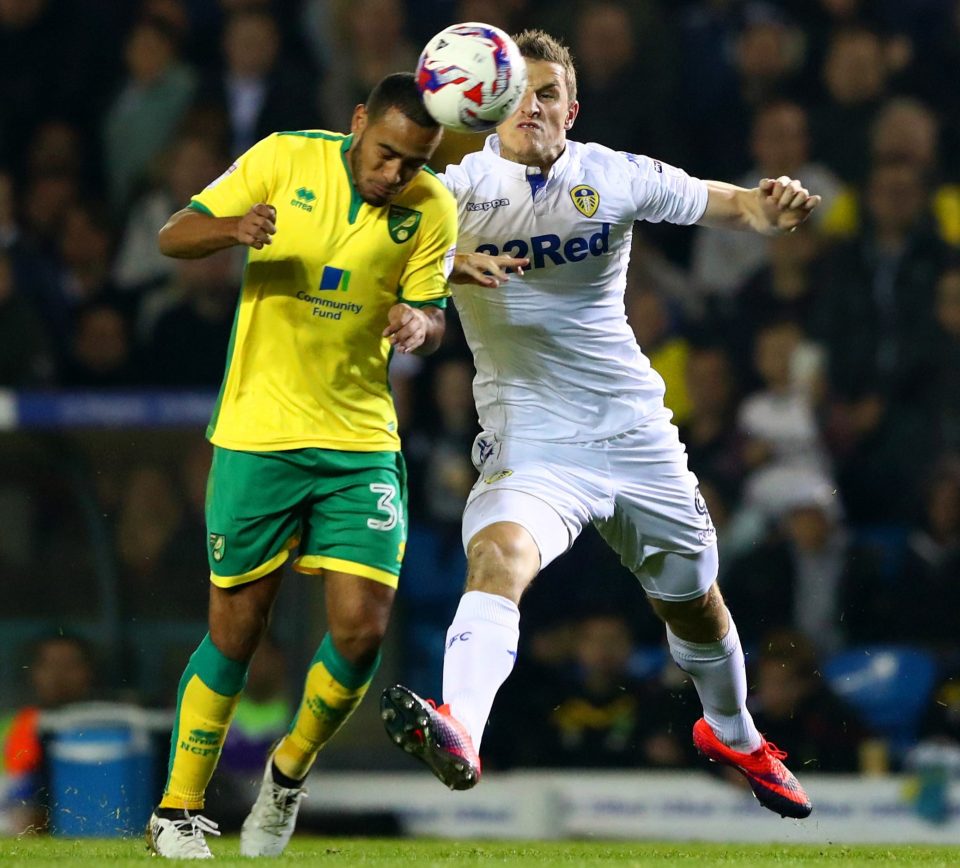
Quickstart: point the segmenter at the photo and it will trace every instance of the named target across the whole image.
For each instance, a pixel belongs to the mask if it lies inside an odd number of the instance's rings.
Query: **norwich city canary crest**
[[[209,541],[211,549],[212,558],[217,562],[222,561],[225,553],[225,536],[221,534],[211,533],[209,536]]]
[[[395,205],[390,205],[387,217],[389,234],[393,241],[399,244],[405,242],[411,238],[416,231],[422,216],[421,212]]]
[[[584,185],[579,185],[572,190],[570,195],[575,206],[585,217],[592,217],[595,213],[599,205],[600,198],[598,192],[590,186]]]

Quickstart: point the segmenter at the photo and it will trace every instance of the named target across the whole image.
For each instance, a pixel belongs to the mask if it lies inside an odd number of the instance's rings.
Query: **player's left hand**
[[[782,176],[776,179],[767,178],[760,181],[757,191],[763,213],[773,231],[782,233],[791,231],[807,220],[811,213],[822,202],[822,197],[818,195],[811,195],[807,189],[803,187],[800,181],[786,176]]]
[[[454,259],[454,266],[450,276],[450,282],[460,284],[472,284],[494,288],[509,281],[509,273],[514,272],[522,277],[524,267],[529,266],[529,259],[473,252],[473,253],[457,253]]]
[[[388,310],[388,325],[382,333],[400,353],[410,353],[422,346],[428,333],[428,319],[426,314],[422,311],[405,303],[397,303]]]

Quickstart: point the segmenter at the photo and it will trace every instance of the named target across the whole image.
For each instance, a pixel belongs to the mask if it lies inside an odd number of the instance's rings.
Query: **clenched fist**
[[[273,242],[271,236],[276,233],[276,210],[273,206],[263,203],[257,203],[241,218],[237,228],[237,240],[239,244],[259,250]]]

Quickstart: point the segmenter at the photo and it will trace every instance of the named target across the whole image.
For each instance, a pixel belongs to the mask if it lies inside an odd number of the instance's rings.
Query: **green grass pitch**
[[[255,861],[238,857],[238,837],[211,840],[217,866],[322,866],[332,868],[371,866],[375,868],[449,868],[453,866],[572,866],[628,866],[632,868],[702,866],[778,866],[834,865],[851,866],[938,866],[954,868],[960,864],[960,847],[888,846],[729,844],[697,843],[552,841],[548,842],[464,842],[394,839],[329,839],[296,836],[283,858]],[[142,866],[152,861],[141,839],[109,840],[30,837],[19,839],[0,839],[0,864],[6,868],[30,868],[74,866]],[[168,864],[154,860],[152,865]]]

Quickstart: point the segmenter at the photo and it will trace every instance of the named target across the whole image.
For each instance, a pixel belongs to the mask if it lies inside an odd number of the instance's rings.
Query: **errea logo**
[[[312,212],[313,208],[313,203],[316,199],[316,194],[311,189],[304,187],[300,187],[295,192],[295,198],[291,200],[290,204],[295,207],[308,212]]]

